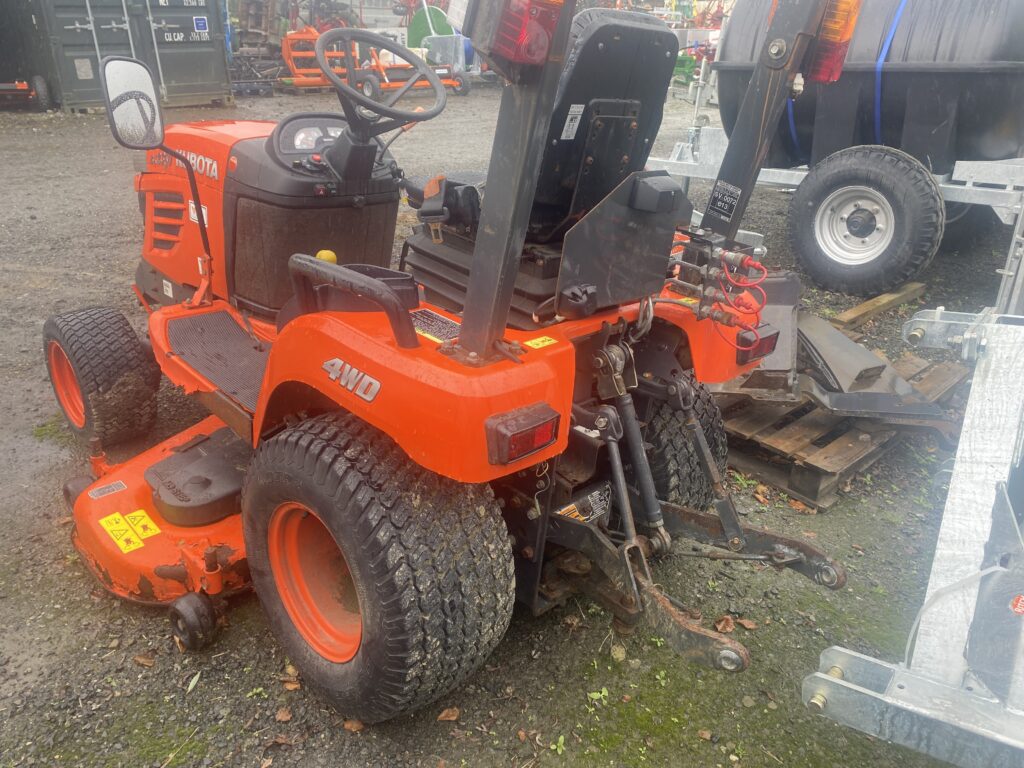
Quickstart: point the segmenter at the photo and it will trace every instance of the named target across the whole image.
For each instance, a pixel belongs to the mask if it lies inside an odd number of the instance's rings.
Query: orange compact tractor
[[[45,325],[45,354],[55,393],[73,429],[92,444],[92,476],[67,483],[77,550],[101,584],[120,598],[170,609],[174,634],[190,649],[210,641],[227,597],[254,586],[275,635],[306,680],[346,713],[373,723],[439,698],[478,668],[504,636],[516,598],[538,615],[582,591],[608,608],[620,630],[647,622],[688,660],[731,672],[747,667],[748,651],[734,639],[704,627],[657,587],[648,563],[685,539],[687,552],[788,567],[833,590],[845,584],[843,568],[806,543],[742,525],[721,480],[726,447],[720,413],[701,382],[725,380],[750,369],[773,348],[777,334],[759,320],[764,272],[753,250],[720,233],[737,224],[749,194],[738,176],[714,192],[703,230],[690,228],[692,207],[673,178],[643,169],[659,127],[679,41],[652,16],[596,9],[574,16],[572,0],[471,2],[459,24],[506,81],[485,187],[438,175],[421,189],[404,179],[384,136],[442,113],[446,92],[434,69],[406,48],[360,29],[333,29],[319,36],[315,52],[324,75],[337,89],[343,113],[297,113],[277,123],[220,121],[164,126],[149,71],[135,60],[108,57],[101,66],[112,131],[123,146],[147,150],[145,169],[135,178],[146,229],[134,290],[149,316],[146,344],[116,310],[95,308],[52,317]],[[109,464],[102,446],[147,433],[156,417],[156,392],[162,376],[200,400],[212,415],[122,464]],[[402,89],[380,104],[333,70],[325,51],[363,43],[389,51],[415,70]],[[764,74],[769,83],[792,82],[822,18],[810,0],[780,0],[770,37],[784,39],[787,52]],[[423,222],[403,245],[403,271],[390,269],[402,186]],[[754,83],[748,117],[778,114],[785,92]],[[396,101],[421,80],[432,89],[434,103],[421,111],[401,110]],[[744,176],[752,189],[764,143],[753,142]]]

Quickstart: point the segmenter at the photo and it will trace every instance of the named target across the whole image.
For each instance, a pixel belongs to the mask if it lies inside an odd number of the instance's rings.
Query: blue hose
[[[795,121],[794,106],[794,99],[791,98],[787,100],[787,112],[790,135],[792,141],[797,155],[800,159],[804,160],[808,159],[805,156],[800,143]]]
[[[875,139],[877,144],[882,145],[882,70],[889,53],[896,32],[908,0],[902,0],[897,10],[875,67],[875,100],[874,119]]]

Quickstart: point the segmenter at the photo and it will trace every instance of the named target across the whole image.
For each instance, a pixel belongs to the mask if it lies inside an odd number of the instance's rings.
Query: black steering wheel
[[[158,113],[156,105],[147,93],[135,90],[121,93],[111,101],[110,106],[111,115],[120,106],[130,101],[135,103],[143,123],[144,135],[136,142],[140,144],[155,144],[160,141],[155,131]]]
[[[337,89],[342,108],[351,128],[367,139],[411,123],[429,120],[440,114],[445,107],[447,99],[445,87],[433,68],[411,50],[383,36],[359,28],[335,28],[322,33],[317,40],[315,47],[316,60],[325,76]],[[353,85],[357,64],[352,48],[360,42],[380,50],[386,50],[413,67],[413,72],[400,88],[382,102],[369,98]],[[419,81],[425,79],[433,91],[434,102],[428,109],[408,110],[394,107]],[[343,47],[345,66],[345,79],[341,77],[332,66],[327,55],[329,48],[340,43]],[[357,107],[375,116],[376,120],[366,117]]]

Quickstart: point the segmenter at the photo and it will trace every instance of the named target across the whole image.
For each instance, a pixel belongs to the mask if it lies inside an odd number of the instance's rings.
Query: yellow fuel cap
[[[337,264],[337,256],[334,251],[327,249],[322,249],[316,253],[315,257],[320,260],[334,264]]]

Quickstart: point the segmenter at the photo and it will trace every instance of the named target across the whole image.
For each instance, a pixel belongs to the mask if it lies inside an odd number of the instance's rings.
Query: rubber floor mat
[[[171,348],[181,359],[241,405],[251,412],[255,411],[269,354],[269,344],[258,345],[243,327],[226,311],[217,311],[173,319],[168,322],[168,336]]]

